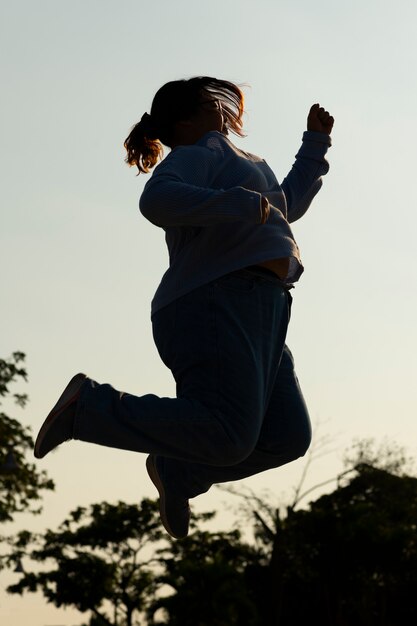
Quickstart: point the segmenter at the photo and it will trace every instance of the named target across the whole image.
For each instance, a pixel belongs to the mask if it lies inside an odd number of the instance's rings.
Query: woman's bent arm
[[[218,156],[208,149],[198,146],[186,146],[174,151],[157,168],[145,187],[140,200],[140,210],[147,219],[156,225],[162,227],[189,226],[206,226],[222,222],[245,221],[260,224],[262,216],[262,194],[237,185],[225,190],[212,188],[210,184],[218,165]]]
[[[305,131],[303,138],[303,143],[296,156],[296,160],[291,170],[281,185],[285,195],[287,203],[288,217],[288,222],[294,222],[304,215],[310,205],[312,200],[321,187],[322,183],[321,177],[327,173],[329,169],[329,165],[325,157],[328,148],[331,144],[331,140],[328,134],[310,131]]]

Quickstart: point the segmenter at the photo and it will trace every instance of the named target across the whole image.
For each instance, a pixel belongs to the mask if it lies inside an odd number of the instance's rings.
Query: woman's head
[[[243,94],[237,85],[230,82],[210,77],[196,77],[186,80],[180,80],[167,83],[159,89],[153,100],[150,115],[145,112],[140,122],[133,127],[124,144],[127,151],[126,161],[129,165],[138,167],[139,172],[148,172],[163,154],[162,144],[172,148],[178,145],[193,143],[210,130],[217,130],[225,133],[229,130],[242,137]]]

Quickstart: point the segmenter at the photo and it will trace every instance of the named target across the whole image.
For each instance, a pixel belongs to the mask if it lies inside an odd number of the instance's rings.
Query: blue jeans
[[[84,384],[78,404],[74,430],[74,438],[103,445],[158,455],[163,458],[165,482],[179,495],[189,498],[207,491],[213,483],[237,480],[289,462],[305,454],[312,438],[308,412],[295,374],[293,360],[285,340],[290,313],[291,295],[276,276],[255,270],[245,269],[228,274],[181,297],[155,314],[152,321],[155,342],[162,360],[172,372],[176,382],[177,398],[169,398],[152,395],[136,396],[119,392],[107,384],[99,384],[89,378]]]

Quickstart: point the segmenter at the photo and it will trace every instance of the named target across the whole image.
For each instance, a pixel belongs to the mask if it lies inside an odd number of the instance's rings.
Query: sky
[[[282,181],[294,161],[311,103],[319,102],[335,116],[329,174],[307,214],[292,226],[306,269],[296,289],[288,339],[314,426],[316,451],[325,441],[325,454],[312,461],[306,480],[306,489],[341,472],[343,453],[355,439],[372,438],[397,442],[415,456],[417,392],[415,383],[417,339],[415,154],[417,97],[415,28],[417,7],[414,1],[352,0],[346,4],[332,0],[212,0],[209,4],[186,0],[152,2],[117,0],[0,0],[0,57],[2,89],[0,124],[1,149],[0,258],[2,273],[0,294],[2,359],[18,349],[26,353],[29,382],[15,390],[28,392],[31,401],[24,411],[11,407],[9,411],[35,433],[71,376],[79,371],[131,394],[176,395],[171,374],[159,360],[151,335],[150,302],[168,262],[163,233],[140,216],[137,200],[147,179],[124,164],[123,142],[133,124],[149,109],[156,89],[169,80],[207,74],[245,84],[247,137],[236,144],[265,158]],[[54,528],[76,507],[103,500],[135,502],[156,495],[144,469],[145,456],[72,441],[38,463],[56,481],[57,491],[44,497],[44,512],[35,518],[23,514],[6,530]],[[4,589],[17,575],[0,574],[0,623],[5,626],[74,626],[83,620],[78,612],[53,609],[41,596],[8,597]],[[275,502],[286,502],[300,478],[306,459],[243,481],[239,486],[270,491]],[[218,509],[218,526],[225,530],[235,521],[222,492],[214,488],[192,504],[197,511]]]

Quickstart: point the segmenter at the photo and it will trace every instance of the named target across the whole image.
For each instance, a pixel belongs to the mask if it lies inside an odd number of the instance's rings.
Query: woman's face
[[[210,131],[215,131],[227,133],[224,128],[224,119],[220,100],[214,97],[208,92],[202,91],[200,97],[197,110],[188,118],[177,122],[174,126],[174,136],[169,146],[173,148],[179,145],[186,145],[193,144]]]
[[[201,136],[206,133],[212,131],[217,131],[222,132],[224,124],[224,121],[220,99],[215,98],[207,92],[202,92],[198,110],[190,119],[196,127],[201,132]]]

